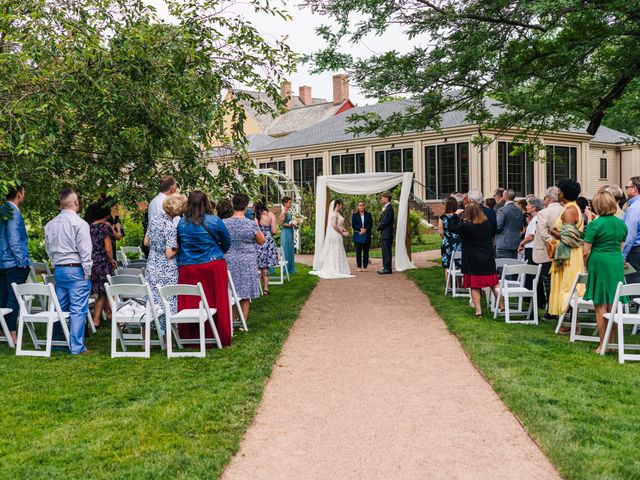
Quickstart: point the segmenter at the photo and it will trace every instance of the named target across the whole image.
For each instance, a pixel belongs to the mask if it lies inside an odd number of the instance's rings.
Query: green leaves
[[[626,113],[640,108],[640,98],[630,90],[640,73],[640,1],[585,2],[581,0],[550,1],[546,0],[510,1],[481,0],[470,2],[439,1],[391,2],[380,0],[339,0],[332,2],[308,0],[306,4],[316,11],[335,19],[339,25],[333,29],[323,27],[317,31],[327,42],[327,47],[310,57],[317,70],[332,70],[338,66],[349,68],[351,78],[370,97],[409,96],[419,101],[419,111],[386,119],[357,119],[352,130],[385,135],[438,127],[438,117],[448,110],[468,111],[468,119],[488,129],[501,131],[513,127],[523,128],[526,136],[535,140],[541,131],[584,127],[587,120],[589,133],[594,134],[615,104]],[[353,59],[344,51],[349,44],[356,43],[368,35],[384,33],[391,25],[400,25],[409,39],[418,39],[420,45],[407,52],[388,51],[363,59]],[[488,114],[485,97],[498,98],[506,110],[496,118]],[[361,21],[351,21],[356,15]]]
[[[245,118],[237,97],[225,95],[240,86],[266,92],[280,108],[279,83],[295,66],[296,57],[283,42],[268,43],[250,23],[238,14],[229,13],[232,2],[203,0],[165,0],[166,7],[175,17],[169,22],[159,21],[154,10],[140,0],[26,0],[19,2],[0,0],[0,160],[0,186],[10,179],[22,179],[29,189],[27,208],[52,210],[55,191],[63,186],[73,186],[88,200],[106,191],[131,206],[154,195],[161,174],[174,174],[183,190],[199,187],[213,193],[230,190],[241,183],[247,188],[253,185],[244,150],[246,141],[242,124]],[[217,177],[208,169],[212,160],[204,152],[223,145],[237,152]],[[286,17],[286,12],[256,0],[252,4],[264,12]],[[262,111],[270,114],[270,106],[262,104]]]

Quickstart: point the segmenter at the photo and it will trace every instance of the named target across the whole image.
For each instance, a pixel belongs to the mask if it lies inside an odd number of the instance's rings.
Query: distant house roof
[[[292,113],[300,109],[306,110],[320,106],[325,107],[320,110],[325,113],[329,110],[333,110],[333,103],[321,98],[312,98],[312,105],[307,106],[301,101],[299,96],[291,95],[291,106],[288,111],[275,117],[275,118],[269,113],[259,113],[254,109],[249,101],[243,101],[241,102],[248,116],[254,120],[262,132],[272,135],[282,135],[288,133],[294,130],[284,131],[286,127],[290,127],[292,122],[286,121],[281,122],[281,127],[272,128],[275,122],[279,120],[283,117],[291,116]],[[265,93],[250,91],[244,91],[242,92],[248,94],[259,101],[265,103],[275,110],[276,106],[272,99]],[[311,123],[306,123],[299,128],[304,128]],[[314,112],[313,116],[318,118],[318,112]],[[338,105],[334,113],[341,109]]]
[[[403,113],[411,106],[420,106],[417,101],[406,99],[354,108],[313,124],[306,128],[295,131],[282,138],[274,138],[268,143],[264,137],[258,143],[250,142],[249,147],[249,152],[257,152],[317,145],[353,140],[355,138],[371,138],[379,136],[374,133],[355,136],[346,129],[352,125],[348,120],[351,115],[358,114],[375,113],[384,119],[395,113]],[[601,126],[591,141],[606,143],[624,143],[634,138],[629,135]],[[464,126],[473,124],[466,119],[466,113],[460,110],[443,113],[440,126],[444,129]],[[498,102],[491,99],[484,100],[490,111],[495,117],[506,110]],[[586,134],[586,123],[584,128],[571,130],[572,132]]]

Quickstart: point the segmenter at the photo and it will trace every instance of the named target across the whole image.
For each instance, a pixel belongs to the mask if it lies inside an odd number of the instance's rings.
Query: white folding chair
[[[115,276],[127,275],[134,276],[144,275],[144,268],[132,268],[126,267],[128,268],[116,268],[114,277]]]
[[[627,360],[640,360],[640,354],[625,353],[625,350],[640,350],[640,344],[627,344],[624,335],[624,329],[625,325],[630,325],[635,328],[640,322],[640,313],[631,313],[620,300],[623,297],[634,298],[640,296],[640,284],[631,284],[625,285],[621,282],[618,282],[616,292],[612,306],[611,313],[605,313],[604,318],[608,321],[600,354],[604,355],[608,348],[617,348],[618,352],[618,360],[621,365]],[[617,343],[611,343],[609,340],[614,324],[617,324],[617,331],[618,339]]]
[[[144,270],[146,268],[147,264],[148,263],[146,259],[139,259],[137,260],[128,260],[127,268],[132,268]]]
[[[166,343],[167,357],[206,357],[205,347],[207,343],[214,343],[218,348],[222,348],[218,332],[213,319],[216,309],[210,308],[203,290],[202,285],[199,281],[197,285],[186,285],[156,286],[163,304],[166,322]],[[168,297],[192,296],[199,297],[199,308],[185,309],[173,314],[169,305]],[[199,339],[181,339],[177,328],[179,324],[199,324]],[[179,348],[188,344],[199,344],[199,351],[173,352],[172,335],[175,335]],[[211,339],[205,339],[205,325],[208,322],[215,338]]]
[[[129,262],[127,256],[122,251],[118,250],[117,252],[116,250],[116,259],[118,263],[118,265],[122,267],[122,268],[126,268]]]
[[[11,336],[10,331],[6,322],[5,315],[12,313],[12,309],[6,308],[0,308],[0,327],[2,335],[0,335],[0,342],[7,342],[10,348],[15,348],[15,345]]]
[[[458,280],[462,280],[464,276],[457,264],[461,262],[462,256],[462,252],[458,251],[452,252],[452,253],[445,286],[445,295],[451,293],[452,297],[470,297],[470,293],[468,289],[458,287]]]
[[[595,310],[593,301],[589,300],[585,300],[581,294],[585,290],[582,286],[586,285],[588,274],[577,274],[571,289],[570,293],[567,298],[562,312],[559,316],[555,331],[556,335],[562,326],[570,326],[570,342],[575,342],[575,340],[596,342],[600,341],[595,320],[589,322],[578,319],[581,314],[595,315]],[[593,329],[592,335],[577,334],[578,328]],[[570,321],[565,321],[569,307],[571,307],[571,317]]]
[[[280,285],[284,284],[284,279],[286,274],[287,281],[290,281],[288,264],[284,257],[281,247],[277,247],[278,259],[278,265],[274,266],[274,271],[279,268],[279,280],[273,280],[272,276],[270,280],[270,285]]]
[[[111,345],[111,357],[138,357],[149,358],[151,345],[159,345],[164,351],[164,341],[156,309],[153,303],[153,298],[148,284],[142,285],[125,284],[115,285],[105,284],[106,293],[112,312]],[[140,327],[140,336],[127,335],[122,331],[121,326],[126,326],[128,330],[132,326]],[[153,322],[157,333],[157,340],[151,340],[151,326]],[[143,351],[132,352],[127,349],[131,346],[143,346]],[[118,352],[117,345],[119,341],[122,350]]]
[[[53,284],[39,284],[27,283],[19,285],[13,282],[12,286],[20,307],[18,319],[18,325],[16,351],[17,356],[30,356],[49,357],[53,346],[70,347],[69,332],[67,321],[69,317],[69,312],[62,312]],[[47,310],[33,314],[29,311],[24,298],[30,296],[47,297]],[[66,340],[53,340],[53,327],[56,322],[60,322]],[[25,325],[32,340],[35,350],[28,350],[23,347],[23,341]],[[46,324],[46,339],[42,340],[37,337],[35,324]],[[44,344],[45,350],[40,350]]]
[[[232,335],[234,330],[234,326],[236,326],[234,322],[234,306],[235,306],[240,320],[237,326],[241,328],[246,332],[248,329],[244,315],[240,304],[240,300],[236,291],[231,272],[228,271],[228,289],[229,293],[230,313],[230,319]]]
[[[91,314],[92,309],[95,304],[96,299],[89,297],[88,302],[89,310],[87,316],[87,322],[91,333],[94,334],[96,333],[96,328],[93,321]],[[55,278],[53,274],[43,274],[42,279],[44,284],[51,284],[55,288]],[[33,309],[31,311],[33,314]]]
[[[538,324],[537,284],[539,280],[541,269],[541,265],[536,265],[521,264],[517,265],[504,265],[502,269],[502,274],[498,289],[498,297],[495,302],[494,309],[494,320],[499,315],[505,315],[505,323]],[[526,288],[525,283],[526,275],[534,275],[531,289]],[[530,299],[528,310],[523,310],[523,301],[526,297]],[[504,312],[499,311],[500,299],[504,297]],[[510,303],[514,299],[518,301],[518,307],[512,310]],[[512,320],[511,316],[526,316],[526,320]],[[507,276],[518,276],[517,284],[515,280],[507,280]]]
[[[139,255],[137,259],[144,259],[146,258],[142,249],[140,246],[123,246],[120,250],[124,256],[128,258],[128,254],[135,254]]]

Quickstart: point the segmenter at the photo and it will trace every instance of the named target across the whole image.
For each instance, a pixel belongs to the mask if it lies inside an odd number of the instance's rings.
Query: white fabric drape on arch
[[[402,184],[399,206],[396,213],[397,222],[395,232],[395,270],[400,271],[416,268],[409,258],[405,242],[405,234],[407,226],[408,200],[413,181],[413,172],[404,173],[374,173],[334,175],[317,177],[316,201],[315,239],[314,262],[314,270],[319,268],[318,262],[323,246],[325,237],[327,188],[342,194],[355,194],[366,195],[380,193],[391,189],[401,182]]]

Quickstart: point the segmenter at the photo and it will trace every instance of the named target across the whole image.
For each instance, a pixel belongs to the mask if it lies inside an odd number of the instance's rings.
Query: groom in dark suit
[[[352,214],[351,221],[351,225],[353,229],[353,240],[356,251],[356,260],[358,271],[366,271],[369,263],[369,251],[371,243],[371,235],[373,224],[373,218],[371,214],[366,211],[364,202],[360,200],[357,211]]]
[[[381,202],[383,206],[379,224],[378,223],[377,229],[380,235],[383,264],[383,269],[377,272],[380,274],[392,274],[392,269],[391,265],[392,255],[393,232],[395,220],[393,208],[391,204],[391,194],[387,192],[381,196]]]

